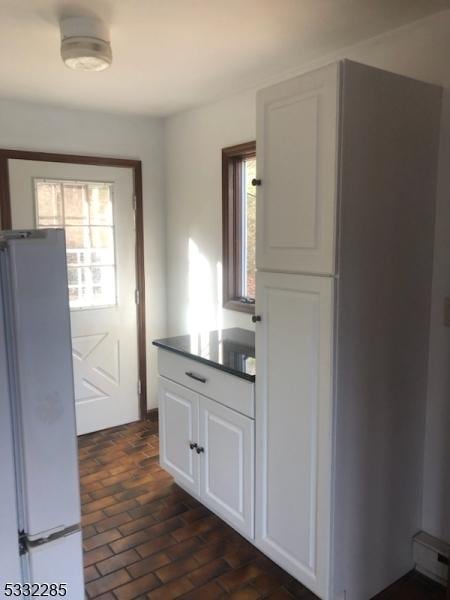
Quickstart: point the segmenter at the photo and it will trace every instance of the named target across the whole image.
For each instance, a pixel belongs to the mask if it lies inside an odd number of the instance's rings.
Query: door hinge
[[[135,304],[138,305],[139,305],[140,301],[140,294],[139,289],[135,289]]]
[[[19,552],[20,556],[23,556],[27,551],[27,538],[24,532],[25,531],[19,531],[18,541],[19,543]]]
[[[133,195],[133,210],[136,211],[137,200],[136,195]]]
[[[139,379],[137,384],[138,394],[140,396],[142,392],[142,389],[141,380]]]

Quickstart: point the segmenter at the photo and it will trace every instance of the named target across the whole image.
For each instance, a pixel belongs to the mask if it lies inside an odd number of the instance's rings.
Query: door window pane
[[[62,199],[61,186],[59,182],[55,182],[37,181],[35,190],[37,202],[37,212],[39,216],[39,220],[42,224],[43,227],[63,227],[63,218]]]
[[[111,188],[110,184],[89,184],[88,187],[89,200],[90,218],[90,223],[93,225],[113,225],[113,220],[111,196]]]
[[[111,227],[95,226],[90,229],[91,239],[91,247],[98,249],[103,249],[101,250],[112,248],[113,244],[113,232]]]
[[[88,201],[85,186],[81,184],[75,184],[67,183],[63,185],[64,207],[64,219],[65,225],[89,225],[89,218]]]
[[[112,184],[105,183],[73,181],[35,180],[36,224],[38,228],[63,227],[66,233],[66,249],[68,270],[69,299],[71,308],[86,308],[116,304],[116,281]]]

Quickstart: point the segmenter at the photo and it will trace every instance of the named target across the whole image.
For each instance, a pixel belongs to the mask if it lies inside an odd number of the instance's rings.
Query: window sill
[[[236,299],[232,299],[224,302],[223,307],[229,310],[233,310],[250,314],[255,314],[255,304],[242,302]]]

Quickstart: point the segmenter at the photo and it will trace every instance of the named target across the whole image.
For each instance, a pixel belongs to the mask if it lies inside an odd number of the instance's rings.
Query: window
[[[71,309],[89,308],[116,304],[116,279],[113,214],[113,184],[107,183],[35,179],[34,183],[36,218],[37,228],[64,228],[66,235],[66,249],[68,273],[69,301]]]
[[[244,144],[222,149],[223,238],[223,303],[224,307],[245,312],[254,313],[255,287],[255,240],[256,214],[255,189],[252,184],[256,171],[256,142],[251,142]]]

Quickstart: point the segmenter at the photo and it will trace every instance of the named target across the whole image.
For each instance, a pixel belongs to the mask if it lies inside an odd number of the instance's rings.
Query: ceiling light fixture
[[[74,70],[85,71],[101,71],[109,67],[112,61],[112,55],[108,29],[104,23],[97,18],[87,17],[67,17],[62,19],[60,23],[61,33],[61,56],[66,66]]]

